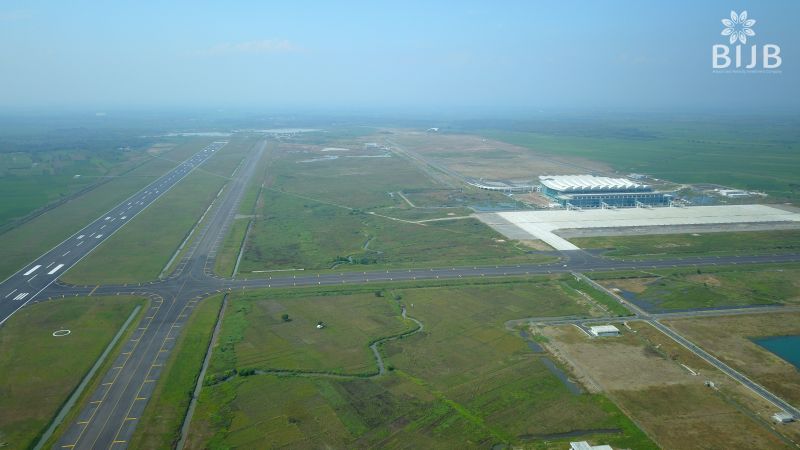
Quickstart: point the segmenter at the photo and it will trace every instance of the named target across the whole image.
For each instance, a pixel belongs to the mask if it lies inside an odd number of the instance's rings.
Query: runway
[[[42,291],[137,215],[149,206],[225,145],[228,141],[221,141],[210,144],[164,175],[136,193],[65,240],[0,283],[0,326],[18,310],[38,298]]]

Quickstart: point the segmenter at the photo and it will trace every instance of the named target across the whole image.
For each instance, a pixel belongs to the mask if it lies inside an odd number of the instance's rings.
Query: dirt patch
[[[684,244],[678,243],[662,243],[664,244],[660,244],[653,246],[656,248],[662,249],[671,248],[684,247],[688,247],[692,245],[688,243],[682,243]]]
[[[655,278],[628,278],[624,279],[598,280],[598,283],[606,287],[613,289],[615,288],[639,294],[643,292],[647,289],[649,283],[653,282]]]
[[[157,155],[163,153],[172,149],[176,146],[175,144],[165,143],[158,143],[153,145],[147,149],[147,153],[151,155]]]
[[[665,322],[734,368],[743,372],[768,389],[795,404],[800,403],[800,372],[792,365],[755,343],[750,339],[758,337],[800,334],[800,313],[787,313],[785,314],[759,314],[744,316],[673,320]]]
[[[663,448],[785,448],[785,442],[768,426],[773,407],[725,375],[709,366],[646,323],[630,322],[632,330],[621,327],[623,335],[619,337],[592,339],[574,326],[542,327],[534,329],[548,338],[545,348],[568,367],[572,375],[591,392],[603,392],[612,400]],[[792,438],[797,437],[792,425],[780,428],[781,433]],[[705,386],[706,379],[712,381],[717,388]],[[700,374],[695,377],[683,364]]]
[[[686,277],[689,281],[706,284],[710,286],[719,287],[724,283],[716,277],[712,275],[704,274],[699,274],[697,275],[690,275]]]
[[[555,173],[567,174],[609,172],[609,167],[597,162],[573,157],[556,157],[538,153],[528,148],[513,145],[475,135],[426,133],[403,130],[394,130],[390,139],[408,150],[417,153],[426,159],[442,165],[462,175],[471,177],[510,180],[534,180],[536,176]]]
[[[536,250],[545,251],[551,251],[552,249],[550,246],[539,240],[520,240],[519,242],[525,246]]]
[[[623,407],[650,434],[654,436],[656,441],[662,448],[753,449],[782,448],[786,447],[779,438],[762,425],[741,413],[717,392],[700,384],[676,385],[651,387],[643,391],[620,391],[612,394]]]
[[[548,345],[558,350],[558,356],[565,358],[567,364],[575,369],[575,373],[581,375],[578,379],[589,378],[602,390],[636,390],[650,387],[692,382],[696,380],[688,372],[656,351],[650,350],[642,345],[632,334],[624,333],[621,337],[592,339],[584,334],[582,339],[563,339],[564,333],[581,333],[573,327],[544,327],[539,331],[550,339]]]

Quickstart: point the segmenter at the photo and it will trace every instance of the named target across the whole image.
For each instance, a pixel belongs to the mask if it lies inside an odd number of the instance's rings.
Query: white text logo
[[[778,72],[783,61],[780,55],[781,49],[777,44],[765,44],[760,46],[753,44],[746,46],[748,39],[756,35],[753,29],[756,21],[748,18],[748,11],[743,11],[739,14],[735,11],[731,11],[730,19],[726,18],[721,20],[724,27],[720,35],[728,37],[728,44],[716,44],[712,46],[712,67],[715,72],[737,72],[741,73],[764,72]]]

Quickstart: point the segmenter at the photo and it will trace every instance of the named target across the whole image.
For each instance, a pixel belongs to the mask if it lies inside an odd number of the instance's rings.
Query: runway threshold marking
[[[41,267],[41,265],[36,265],[30,269],[24,273],[23,272],[23,276],[27,276],[31,274]]]

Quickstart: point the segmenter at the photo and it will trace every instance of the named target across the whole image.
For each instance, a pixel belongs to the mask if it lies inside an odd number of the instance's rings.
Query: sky
[[[795,27],[800,15],[799,1],[565,1],[235,1],[68,1],[4,0],[0,6],[0,109],[92,108],[96,109],[199,108],[417,110],[537,111],[558,110],[715,110],[732,112],[800,110],[800,38]],[[714,73],[711,64],[712,44],[729,44],[721,21],[733,11],[747,10],[755,32],[744,47],[748,56],[753,44],[760,55],[764,44],[779,44],[783,61],[778,73]]]

